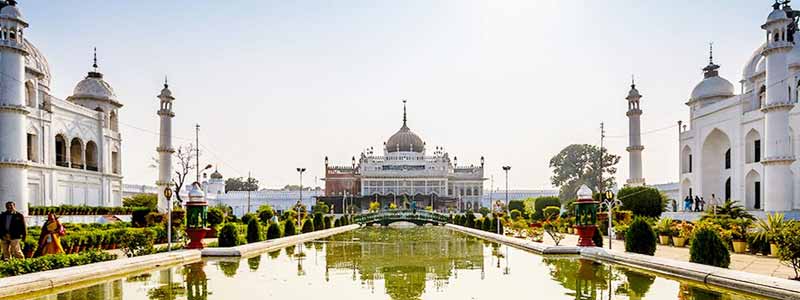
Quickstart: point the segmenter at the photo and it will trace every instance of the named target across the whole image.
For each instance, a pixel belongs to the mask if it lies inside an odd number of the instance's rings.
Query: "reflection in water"
[[[370,228],[356,230],[308,243],[295,245],[250,258],[207,259],[199,262],[101,283],[93,286],[41,297],[42,300],[113,299],[137,300],[154,299],[199,300],[222,299],[389,299],[400,300],[423,299],[504,299],[508,298],[618,300],[635,299],[728,300],[753,299],[727,291],[711,289],[700,284],[680,282],[625,268],[615,267],[573,257],[543,257],[438,227],[390,228]]]
[[[438,228],[433,229],[418,227],[401,229],[389,228],[369,228],[327,238],[326,257],[326,269],[352,270],[354,278],[359,273],[359,280],[366,285],[374,288],[374,281],[383,280],[386,292],[393,299],[419,299],[425,291],[427,281],[431,281],[438,290],[446,284],[448,279],[460,269],[465,270],[483,269],[484,264],[482,240],[464,235],[453,235],[443,239],[443,235],[450,235],[446,229]]]

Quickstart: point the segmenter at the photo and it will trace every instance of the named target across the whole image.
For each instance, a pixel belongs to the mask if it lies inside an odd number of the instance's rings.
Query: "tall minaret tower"
[[[160,100],[160,108],[157,113],[160,119],[160,131],[159,146],[157,150],[159,158],[159,177],[156,183],[158,187],[158,207],[159,211],[164,212],[168,209],[168,204],[163,192],[167,188],[172,186],[171,180],[172,172],[172,156],[175,151],[172,144],[172,119],[175,115],[172,109],[172,101],[175,99],[168,87],[167,79],[165,79],[164,87],[158,96]]]
[[[632,77],[630,92],[626,98],[628,102],[628,110],[626,114],[629,119],[629,145],[626,149],[629,153],[629,178],[627,181],[627,185],[632,186],[643,186],[645,183],[642,173],[642,152],[645,148],[641,143],[640,124],[640,117],[642,113],[639,100],[640,100],[641,96],[635,86],[635,83]]]
[[[791,11],[786,3],[783,10],[778,2],[773,5],[773,10],[769,15],[766,23],[760,27],[766,31],[767,44],[762,53],[766,60],[766,100],[760,110],[764,112],[765,140],[765,157],[761,159],[764,169],[765,194],[764,207],[765,211],[786,211],[793,209],[792,178],[790,166],[795,159],[792,152],[791,141],[789,134],[789,112],[794,106],[789,97],[787,81],[789,74],[786,59],[787,54],[792,48],[793,21],[787,16],[786,11]]]
[[[16,209],[26,215],[29,201],[27,175],[26,126],[28,110],[25,106],[24,87],[25,78],[24,67],[24,59],[28,54],[23,45],[23,29],[28,27],[16,6],[16,1],[0,1],[0,27],[4,28],[0,35],[0,72],[4,75],[0,79],[0,196],[2,202],[11,201],[16,204]]]

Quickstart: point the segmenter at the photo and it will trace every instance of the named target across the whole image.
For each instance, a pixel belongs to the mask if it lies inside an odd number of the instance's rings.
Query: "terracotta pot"
[[[740,240],[735,240],[732,242],[733,246],[734,253],[742,253],[746,252],[747,246],[747,245],[746,241]]]
[[[670,236],[664,235],[659,235],[659,240],[661,245],[669,245],[670,243]]]
[[[680,237],[673,237],[672,240],[674,244],[675,247],[683,247],[685,246],[686,238]]]
[[[775,257],[776,257],[778,253],[778,248],[777,244],[771,243],[770,244],[770,255],[768,256]]]

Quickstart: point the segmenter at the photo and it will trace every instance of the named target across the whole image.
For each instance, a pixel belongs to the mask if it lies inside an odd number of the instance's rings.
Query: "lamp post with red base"
[[[597,228],[597,209],[598,203],[592,199],[592,191],[586,185],[582,185],[578,191],[578,198],[575,204],[575,228],[579,237],[577,246],[582,247],[594,247],[595,245],[592,238]]]
[[[188,194],[189,199],[186,204],[187,218],[186,232],[191,242],[187,246],[188,249],[203,249],[204,247],[202,241],[210,230],[207,227],[207,217],[208,203],[204,200],[205,194],[201,188],[199,182],[195,182]]]

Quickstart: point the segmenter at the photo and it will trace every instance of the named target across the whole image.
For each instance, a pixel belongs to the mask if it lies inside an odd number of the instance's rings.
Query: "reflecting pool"
[[[38,299],[299,299],[594,299],[763,299],[729,291],[657,276],[629,269],[566,256],[544,257],[476,238],[441,227],[415,227],[411,228],[364,228],[245,259],[205,259],[201,262],[144,273],[42,297]]]

